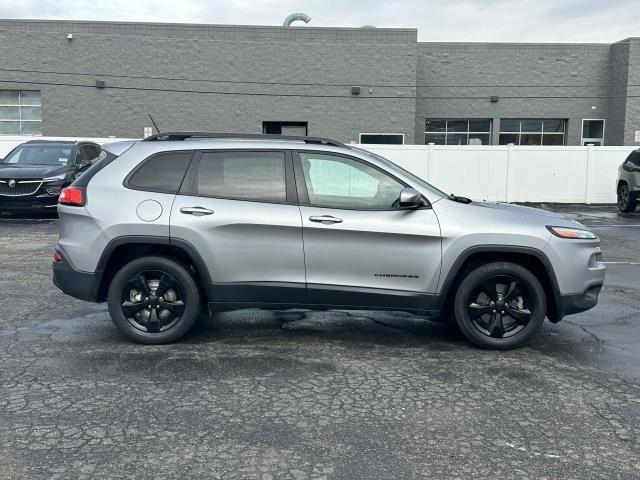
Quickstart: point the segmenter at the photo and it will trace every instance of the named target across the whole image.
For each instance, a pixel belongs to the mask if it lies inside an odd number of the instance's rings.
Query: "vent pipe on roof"
[[[283,24],[284,27],[290,27],[293,22],[298,21],[303,21],[304,23],[308,23],[311,19],[312,18],[308,15],[304,13],[298,12],[300,13],[292,13],[287,16],[284,21]]]

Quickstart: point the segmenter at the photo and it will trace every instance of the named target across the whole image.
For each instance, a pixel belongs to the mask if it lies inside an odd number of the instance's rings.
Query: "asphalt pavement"
[[[409,314],[358,312],[231,312],[204,318],[182,342],[162,347],[134,345],[119,335],[109,320],[105,305],[85,303],[62,295],[51,285],[50,259],[57,237],[57,220],[0,218],[0,478],[150,478],[365,479],[435,478],[640,479],[640,215],[618,215],[612,207],[542,206],[570,215],[594,230],[601,237],[605,260],[610,262],[606,282],[597,308],[553,324],[546,322],[540,334],[527,346],[509,353],[474,349],[452,326],[428,322]]]

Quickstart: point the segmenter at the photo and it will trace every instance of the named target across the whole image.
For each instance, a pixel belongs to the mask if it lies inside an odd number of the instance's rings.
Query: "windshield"
[[[8,164],[33,165],[54,165],[65,166],[69,164],[71,153],[74,145],[66,145],[54,144],[48,145],[42,144],[38,145],[22,145],[13,150],[1,163]]]
[[[388,166],[392,168],[401,172],[415,183],[424,188],[437,195],[447,198],[448,194],[445,193],[414,174],[385,158],[372,152],[362,149],[355,147],[350,147],[368,155],[378,160]]]

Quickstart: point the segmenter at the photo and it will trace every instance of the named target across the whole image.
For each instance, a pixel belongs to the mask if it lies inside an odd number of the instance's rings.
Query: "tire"
[[[617,203],[619,211],[623,213],[627,213],[635,211],[636,207],[636,200],[632,197],[631,193],[627,184],[623,182],[618,188],[617,193]]]
[[[466,338],[477,346],[490,349],[512,349],[520,346],[539,330],[545,318],[547,304],[544,289],[536,277],[528,270],[520,265],[508,262],[496,262],[482,265],[470,270],[458,286],[454,299],[454,314],[457,325]]]
[[[131,340],[145,344],[164,344],[176,341],[186,334],[196,322],[201,308],[199,291],[194,279],[187,269],[175,261],[164,257],[142,257],[128,263],[118,271],[111,281],[108,292],[108,307],[111,318],[118,330]]]

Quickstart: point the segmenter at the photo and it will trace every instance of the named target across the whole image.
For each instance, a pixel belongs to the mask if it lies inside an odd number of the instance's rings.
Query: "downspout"
[[[283,24],[284,27],[290,27],[293,22],[298,21],[303,21],[304,23],[308,23],[311,19],[312,18],[308,15],[300,12],[301,13],[292,13],[287,16],[284,21]]]

